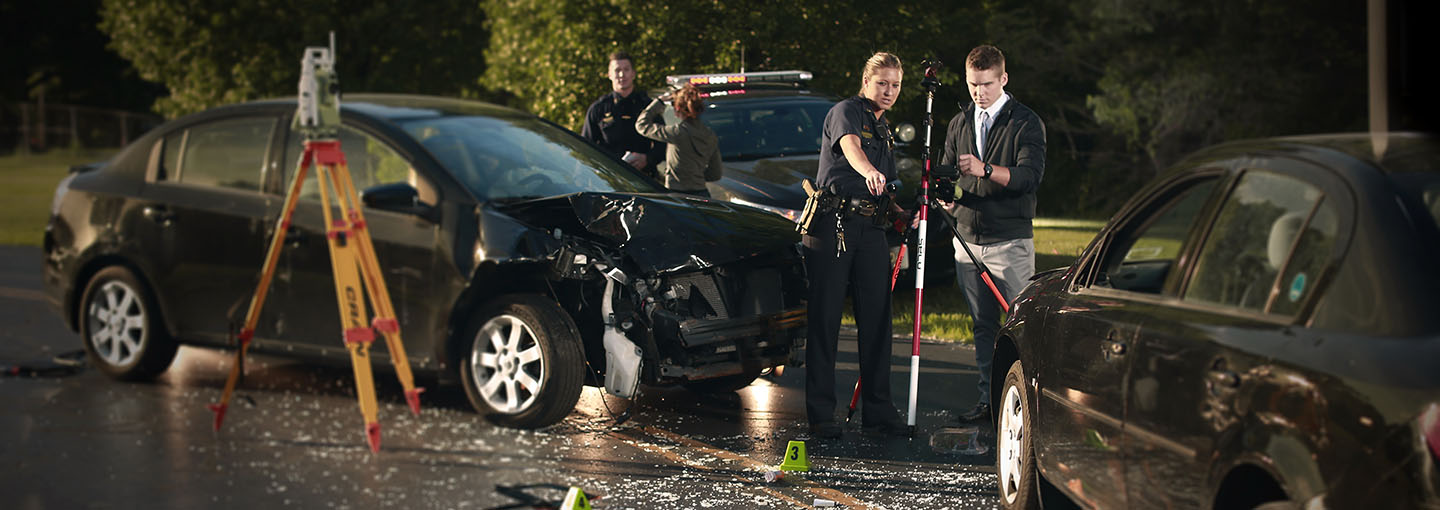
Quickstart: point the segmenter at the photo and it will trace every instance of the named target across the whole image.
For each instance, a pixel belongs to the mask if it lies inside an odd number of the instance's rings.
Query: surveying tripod
[[[215,414],[214,428],[219,431],[256,327],[307,170],[315,165],[344,340],[352,362],[360,409],[365,421],[365,432],[371,451],[378,451],[380,440],[377,405],[369,354],[376,330],[382,333],[411,411],[419,414],[419,395],[424,389],[415,387],[392,305],[378,265],[359,199],[338,139],[340,121],[338,89],[332,59],[334,42],[332,32],[330,48],[310,47],[305,50],[294,127],[304,138],[304,150],[288,189],[283,207],[270,242],[258,285],[250,303],[243,327],[238,334],[239,346],[220,402],[209,406]],[[366,305],[362,285],[375,316],[372,323],[365,323]]]

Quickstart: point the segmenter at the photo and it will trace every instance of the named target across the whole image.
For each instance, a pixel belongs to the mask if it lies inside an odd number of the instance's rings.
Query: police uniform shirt
[[[860,96],[853,96],[834,105],[827,114],[823,131],[817,185],[825,190],[832,184],[837,186],[840,195],[855,197],[873,197],[861,174],[852,167],[846,158],[839,142],[844,135],[853,134],[859,138],[863,152],[875,168],[883,174],[887,182],[894,180],[896,173],[891,132],[883,116],[877,119],[874,114],[874,102]]]
[[[609,93],[596,100],[587,110],[586,119],[582,129],[582,136],[609,150],[618,157],[628,151],[646,154],[651,160],[649,166],[655,165],[656,142],[642,136],[635,130],[635,121],[643,109],[651,103],[651,98],[643,91],[635,90],[628,96],[622,97],[616,92]]]

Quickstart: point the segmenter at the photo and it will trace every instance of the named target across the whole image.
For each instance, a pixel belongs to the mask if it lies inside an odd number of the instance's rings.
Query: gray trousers
[[[952,238],[955,252],[957,279],[973,318],[973,332],[979,378],[978,389],[980,402],[989,403],[992,363],[992,359],[1002,311],[994,295],[981,279],[978,268],[965,253],[958,238]],[[966,243],[974,255],[982,261],[992,274],[993,281],[1008,303],[1013,303],[1018,292],[1023,289],[1034,273],[1035,259],[1033,239],[1026,238],[999,242],[986,245]]]

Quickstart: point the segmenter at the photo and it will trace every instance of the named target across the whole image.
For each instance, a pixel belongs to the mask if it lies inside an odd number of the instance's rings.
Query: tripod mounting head
[[[936,76],[939,69],[943,68],[943,63],[937,58],[928,58],[923,60],[920,65],[924,68],[924,77],[921,82],[921,86],[930,92],[934,92],[934,90],[942,85]]]
[[[292,127],[301,133],[305,141],[337,139],[340,122],[339,106],[340,108],[338,77],[334,69],[334,33],[330,32],[330,47],[307,47],[303,53],[301,76],[298,87],[297,108]]]

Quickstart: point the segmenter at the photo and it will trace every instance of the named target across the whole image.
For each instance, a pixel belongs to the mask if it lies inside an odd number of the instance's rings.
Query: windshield
[[[747,160],[781,156],[818,154],[825,116],[834,103],[830,101],[813,98],[791,101],[719,101],[708,104],[700,119],[718,136],[722,160]],[[676,122],[672,109],[667,109],[666,122],[670,124]]]
[[[401,122],[401,127],[434,155],[445,168],[482,201],[553,196],[585,191],[608,192],[657,192],[651,183],[576,136],[537,118],[502,118],[475,116],[447,116],[426,118]]]

